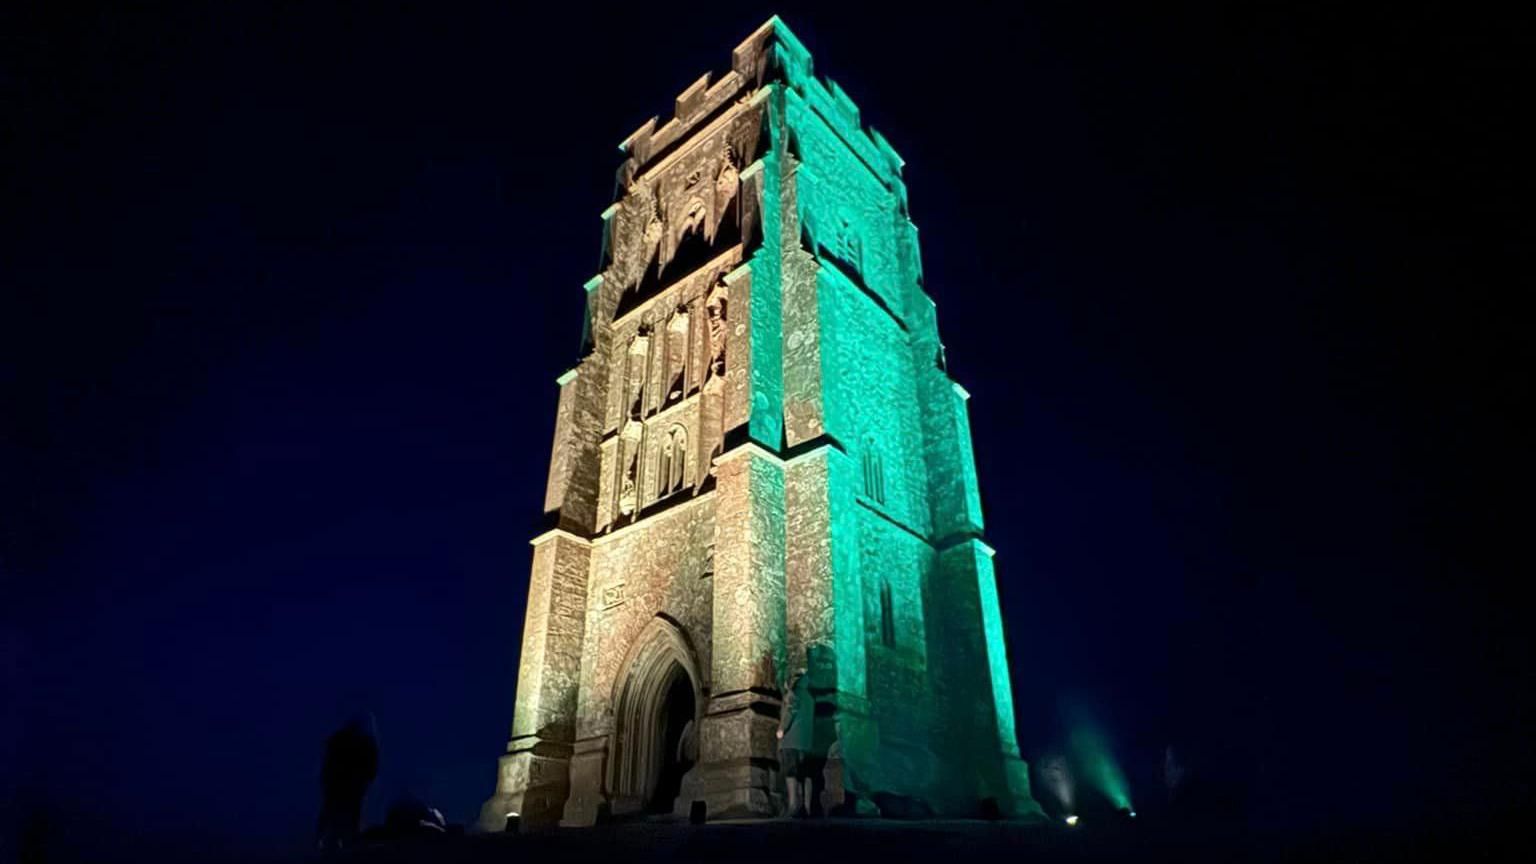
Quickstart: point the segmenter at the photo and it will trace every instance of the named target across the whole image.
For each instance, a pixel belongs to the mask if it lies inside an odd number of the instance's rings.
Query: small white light
[[[1129,812],[1128,810],[1128,815],[1132,818],[1136,818],[1137,814],[1134,810],[1130,810]]]
[[[1078,816],[1074,814],[1072,815],[1068,815],[1065,819],[1066,824],[1069,826],[1075,826],[1078,822]]]
[[[518,812],[513,811],[507,813],[506,816],[508,818],[515,818],[519,816]]]

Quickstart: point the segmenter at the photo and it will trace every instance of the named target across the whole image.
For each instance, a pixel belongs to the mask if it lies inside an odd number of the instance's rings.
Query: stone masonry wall
[[[511,744],[483,818],[487,828],[517,808],[533,823],[592,824],[610,802],[615,752],[626,777],[643,779],[654,767],[649,740],[625,742],[625,728],[648,729],[672,658],[682,663],[698,694],[698,762],[683,780],[683,797],[707,802],[711,816],[772,816],[783,804],[773,729],[788,676],[806,668],[816,700],[817,750],[839,741],[850,793],[920,798],[943,812],[972,813],[981,797],[995,797],[1014,813],[1034,809],[1014,735],[1007,658],[990,549],[980,540],[982,520],[963,389],[949,379],[901,175],[902,161],[836,84],[815,76],[809,52],[774,18],[738,46],[726,76],[700,78],[678,95],[673,119],[649,121],[624,141],[618,200],[604,212],[604,269],[587,283],[586,354],[561,383],[544,510],[560,529],[541,536],[535,547]],[[626,808],[647,794],[630,783]],[[621,690],[626,721],[614,722]]]
[[[709,670],[713,638],[712,556],[716,530],[714,495],[703,496],[594,543],[587,610],[587,634],[581,659],[581,685],[577,708],[577,738],[588,738],[612,731],[613,702],[620,672],[619,666],[634,639],[659,612],[679,623],[699,653],[700,669]],[[698,683],[707,690],[710,681]]]

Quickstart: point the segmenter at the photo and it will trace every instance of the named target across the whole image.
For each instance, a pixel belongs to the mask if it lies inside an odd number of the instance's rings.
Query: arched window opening
[[[657,466],[657,499],[666,497],[682,489],[685,485],[687,457],[687,431],[681,426],[674,426],[658,445]]]

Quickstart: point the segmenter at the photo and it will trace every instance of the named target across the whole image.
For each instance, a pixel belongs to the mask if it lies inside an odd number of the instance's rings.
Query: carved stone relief
[[[706,299],[706,312],[709,322],[708,332],[709,350],[709,358],[707,370],[707,379],[725,375],[726,340],[727,336],[727,287],[722,279],[712,285]]]
[[[625,517],[631,515],[638,509],[638,474],[643,426],[639,421],[631,420],[626,422],[621,438],[619,450],[621,461],[621,477],[618,500],[618,512]]]

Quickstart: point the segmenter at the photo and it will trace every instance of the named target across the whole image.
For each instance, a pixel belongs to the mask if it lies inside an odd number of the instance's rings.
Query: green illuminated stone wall
[[[513,734],[482,822],[492,828],[514,810],[528,823],[582,824],[646,807],[666,743],[654,739],[661,684],[682,673],[695,689],[698,754],[674,807],[702,799],[711,816],[774,816],[785,801],[774,732],[785,686],[799,671],[809,672],[817,702],[816,749],[838,755],[843,785],[864,812],[874,800],[917,799],[941,814],[972,815],[988,797],[1015,815],[1037,814],[1014,733],[1007,656],[990,547],[986,545],[963,389],[946,374],[933,303],[923,291],[917,233],[908,216],[901,160],[835,83],[816,78],[809,54],[783,23],[773,18],[734,50],[731,71],[717,81],[704,76],[679,95],[673,119],[648,122],[624,142],[619,199],[603,214],[605,269],[586,284],[585,354],[561,380],[546,507],[553,530],[537,539]]]

